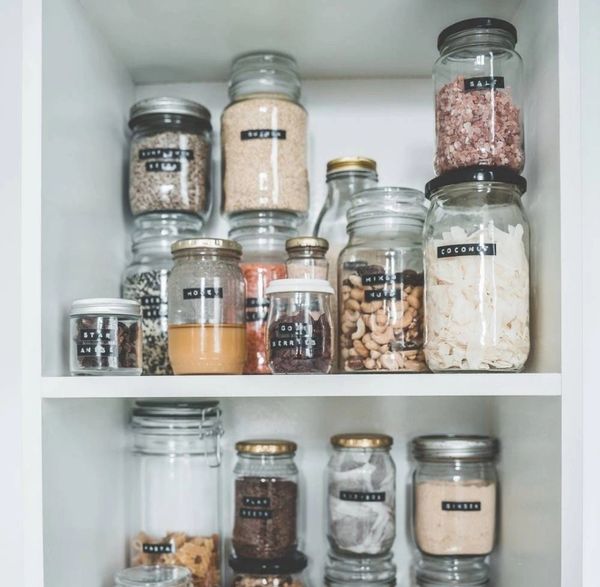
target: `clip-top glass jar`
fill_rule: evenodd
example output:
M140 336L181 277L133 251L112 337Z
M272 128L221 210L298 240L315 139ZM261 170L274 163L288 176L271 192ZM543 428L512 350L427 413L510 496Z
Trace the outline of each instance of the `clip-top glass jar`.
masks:
M174 374L241 374L246 360L245 303L245 291L244 280L239 265L242 249L240 245L234 241L222 239L204 238L178 241L171 246L175 262L168 281L169 355Z
M445 557L460 556L485 556L491 553L495 544L496 529L498 481L495 462L498 451L498 441L492 437L461 435L433 435L414 438L411 444L413 456L416 462L413 477L413 532L416 546L424 555Z
M192 572L194 587L220 587L221 532L220 505L221 488L220 481L221 447L219 442L223 432L218 402L174 401L136 401L132 419L135 483L132 505L132 528L135 533L131 541L131 565L180 565L186 567Z
M370 189L354 195L347 216L348 244L340 254L338 262L339 354L342 371L422 371L426 369L422 350L423 338L423 301L422 232L426 210L422 191L399 187L382 187Z
M131 209L134 215L157 211L197 213L203 220L208 217L211 208L210 187L211 147L211 131L210 112L202 105L192 101L179 98L162 97L146 99L136 103L131 108L129 125L133 132L130 151L130 174L129 197Z
M224 111L221 120L221 138L223 154L223 206L226 213L253 210L286 210L305 216L308 210L307 133L307 113L299 103L301 87L296 61L288 55L272 52L257 52L240 56L233 62L229 88L230 103Z
M190 571L186 568L181 566L167 565L162 566L152 565L134 567L122 570L115 575L115 587L192 587L192 577Z
M438 48L440 55L434 66L434 75L436 111L436 146L435 169L438 174L457 168L473 165L507 166L517 172L522 171L525 163L523 119L522 59L515 50L517 31L513 25L503 20L492 18L474 18L456 23L442 31L438 39Z
M288 239L285 245L288 255L287 264L287 274L288 278L297 279L313 279L328 280L329 264L326 258L326 254L329 248L329 243L325 239L317 237L306 236Z
M304 572L308 563L306 556L297 550L287 558L270 561L255 559L241 559L232 555L229 560L229 564L235 573L232 583L232 587L310 587Z
M298 490L298 470L294 461L297 445L293 442L285 440L258 439L236 442L236 448L238 459L234 469L235 484L234 525L232 540L233 548L237 557L264 560L281 559L291 556L295 551L298 544L297 528Z
M526 179L506 168L471 167L453 171L432 180L426 185L426 194L431 201L424 229L425 303L425 354L428 366L434 372L453 370L478 371L520 371L523 367L530 351L529 318L529 225L520 198L526 190Z
M417 587L486 587L489 583L489 567L484 557L429 557L423 554L415 566L416 583Z

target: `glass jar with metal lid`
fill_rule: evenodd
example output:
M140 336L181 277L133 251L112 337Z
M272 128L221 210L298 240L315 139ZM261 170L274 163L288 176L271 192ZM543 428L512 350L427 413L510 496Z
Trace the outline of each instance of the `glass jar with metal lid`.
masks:
M244 559L232 555L229 559L229 564L235 574L232 583L232 587L311 587L304 572L308 563L306 556L298 550L287 558L274 560Z
M253 210L285 210L305 216L308 211L307 130L307 113L299 102L301 87L296 61L289 55L273 52L256 52L243 55L234 60L229 85L229 94L231 102L223 112L221 122L221 139L223 154L223 205L225 213Z
M524 96L523 79L523 63L515 48L517 40L517 31L511 23L496 18L472 18L454 24L442 31L438 38L438 48L440 55L434 66L435 103L436 109L436 142L435 171L439 174L458 168L473 165L505 166L521 173L525 164L523 117Z
M233 548L237 557L266 560L281 559L291 556L295 551L298 544L297 528L298 490L298 470L294 461L297 445L293 442L284 440L258 439L236 442L236 448L238 459L234 469L235 486L234 525L232 540Z
M423 295L422 232L426 209L422 191L400 187L380 187L367 190L354 195L347 216L348 244L340 254L338 262L338 285L339 347L340 365L343 371L407 371L418 372L426 369L422 348L423 340Z
M489 567L484 557L430 557L423 554L415 565L416 587L484 587L489 585Z
M174 374L230 373L241 374L246 360L245 323L245 293L244 280L239 265L242 249L235 241L210 238L180 240L172 245L174 265L168 280L169 355Z
M131 209L134 215L157 211L197 213L203 220L208 217L211 208L210 185L211 151L211 135L212 129L210 112L201 104L180 98L161 97L142 100L133 105L130 112L129 126L133 130L130 148L130 174L129 197Z
M499 447L497 439L485 436L453 435L434 435L415 438L411 443L412 453L416 462L413 475L413 527L416 546L424 555L448 557L455 556L485 556L492 552L495 543L497 508L498 480L495 463Z
M299 279L315 279L328 280L329 264L326 258L326 254L329 248L329 242L322 238L309 236L290 238L285 245L288 255L287 264L287 274L288 278Z
M394 587L396 583L396 576L397 568L393 561L393 556L391 552L381 556L361 558L349 557L330 551L326 565L324 581L325 587Z
M130 540L131 565L178 565L187 567L191 571L194 587L220 587L221 533L220 500L222 491L220 478L222 419L218 402L191 401L136 401L133 411L132 420L134 485L131 506L131 527L134 534Z
M382 556L389 552L393 545L396 533L396 468L390 452L393 441L392 437L384 434L356 433L335 435L330 439L334 450L327 468L328 495L327 499L328 525L328 539L333 552L344 556L361 558Z
M115 587L192 587L191 573L187 568L179 566L169 565L160 566L152 565L146 565L125 569L119 572L115 576Z
M527 185L523 177L508 169L477 166L456 170L432 180L426 185L426 195L431 201L424 228L425 308L425 355L429 369L436 372L454 370L473 371L520 371L528 358L530 347L529 316L529 225L521 200Z

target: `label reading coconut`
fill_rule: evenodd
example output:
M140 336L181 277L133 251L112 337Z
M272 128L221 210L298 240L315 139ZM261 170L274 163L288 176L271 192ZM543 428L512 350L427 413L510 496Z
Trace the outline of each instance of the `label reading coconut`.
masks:
M154 544L150 543L143 543L142 547L143 553L154 554L169 554L174 553L176 549L175 544L171 543Z
M166 148L153 148L149 149L139 149L139 156L140 160L159 159L170 161L178 161L183 160L190 161L194 159L194 154L193 150L186 149Z
M116 340L116 330L112 329L82 329L78 331L78 340L81 342L112 342Z
M214 288L216 287L207 287L205 288L187 288L183 289L183 300L201 299L203 298L210 299L223 298L223 287Z
M402 290L394 288L395 289L381 290L369 290L365 291L364 296L366 302L386 300L402 300Z
M344 501L361 502L384 502L386 496L385 492L361 492L340 490L339 496L340 500Z
M240 508L239 512L240 518L251 519L270 519L274 516L272 510L264 509L260 509Z
M504 76L490 76L488 77L484 77L464 78L464 88L465 92L481 90L496 89L505 89Z
M163 304L160 296L147 295L141 297L140 302L142 309L142 315L144 319L155 319L167 316L167 307L166 302Z
M287 131L280 129L252 129L248 130L241 131L241 140L243 141L259 139L267 139L286 140L287 136Z
M254 507L271 508L271 502L270 498L266 497L252 497L242 496L242 504L247 507Z
M77 343L77 357L105 357L116 356L116 345L110 344L85 344Z
M437 247L437 259L467 256L496 256L497 252L497 245L494 243L476 243L474 244L461 244L441 246Z
M442 511L450 511L473 512L477 512L481 511L481 501L466 502L442 501L441 505Z
M269 306L269 300L264 298L248 297L250 298L246 298L246 322L264 322L267 318Z

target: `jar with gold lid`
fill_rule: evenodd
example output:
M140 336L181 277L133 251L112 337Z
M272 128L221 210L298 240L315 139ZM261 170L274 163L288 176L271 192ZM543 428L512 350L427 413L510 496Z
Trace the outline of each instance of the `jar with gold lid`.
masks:
M309 236L290 238L286 242L286 250L288 255L287 264L287 277L294 279L317 279L328 280L329 264L326 258L326 254L329 248L329 244L327 240L322 238Z

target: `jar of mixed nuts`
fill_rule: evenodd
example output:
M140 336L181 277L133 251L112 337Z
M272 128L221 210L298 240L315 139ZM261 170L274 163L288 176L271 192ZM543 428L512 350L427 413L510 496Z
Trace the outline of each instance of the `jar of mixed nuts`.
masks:
M484 587L489 585L489 567L484 557L429 557L422 554L415 566L416 583L417 587Z
M306 556L299 551L295 552L287 558L274 560L242 559L232 555L229 560L229 564L235 574L232 583L232 587L310 587L304 572L308 564Z
M115 575L115 587L192 587L191 572L186 568L181 566L167 565L162 566L148 565L123 569Z
M382 187L369 189L354 195L347 216L348 243L339 256L338 265L339 351L341 368L345 371L410 371L417 372L426 370L423 352L423 294L422 233L426 210L423 195L420 191L401 187Z
M326 254L329 247L328 241L322 238L317 237L306 236L288 239L285 245L288 255L287 264L287 274L288 278L299 279L313 279L328 280L329 264L326 258Z

